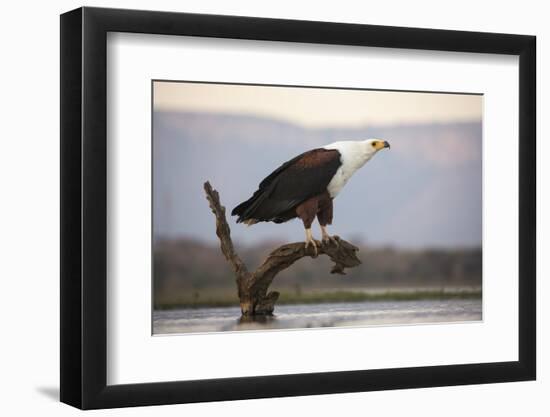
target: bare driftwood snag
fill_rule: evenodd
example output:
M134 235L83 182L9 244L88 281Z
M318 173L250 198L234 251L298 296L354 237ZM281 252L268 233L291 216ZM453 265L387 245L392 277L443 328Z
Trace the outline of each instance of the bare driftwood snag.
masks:
M273 313L275 304L279 296L279 292L273 291L267 292L275 276L301 258L308 256L316 258L313 247L305 248L305 242L290 243L281 246L272 251L258 268L254 272L250 272L235 250L230 234L230 228L226 220L225 207L221 205L218 192L212 188L208 180L204 185L207 200L216 219L216 233L220 241L221 251L232 267L235 274L242 315L244 316L269 315ZM356 254L359 248L336 236L339 245L332 243L318 243L318 255L327 255L335 263L330 273L345 274L344 269L357 266L361 263Z

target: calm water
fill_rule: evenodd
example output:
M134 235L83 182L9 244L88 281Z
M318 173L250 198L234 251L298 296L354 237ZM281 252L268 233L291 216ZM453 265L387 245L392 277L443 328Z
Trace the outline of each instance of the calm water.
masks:
M163 311L155 311L153 315L153 334L167 334L197 332L212 332L246 330L283 329L346 326L381 325L450 322L480 321L482 317L482 306L481 299L462 300L379 301L371 301L355 303L342 303L295 305L284 305L276 306L275 315L260 321L244 323L239 319L240 311L238 307L187 309Z

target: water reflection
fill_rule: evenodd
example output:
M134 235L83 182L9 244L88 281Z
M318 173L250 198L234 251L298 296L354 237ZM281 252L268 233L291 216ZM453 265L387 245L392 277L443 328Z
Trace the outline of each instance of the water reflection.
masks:
M277 305L274 316L240 317L240 307L186 309L162 311L155 311L153 317L153 334L166 334L252 330L283 329L380 325L387 325L425 323L478 321L482 319L482 306L481 299L456 300L449 300L389 301L373 302L312 304L302 305Z

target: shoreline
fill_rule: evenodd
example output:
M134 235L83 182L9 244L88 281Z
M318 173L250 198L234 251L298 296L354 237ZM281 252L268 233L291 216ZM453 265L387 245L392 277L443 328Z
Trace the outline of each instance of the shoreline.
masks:
M466 288L454 289L444 288L442 289L421 289L417 290L411 289L373 290L345 290L319 291L299 294L282 290L276 305L303 304L346 303L372 301L407 301L465 299L482 299L482 288ZM159 303L154 305L154 310L159 311L168 310L210 308L238 306L240 305L236 294L231 296L225 296L212 299L194 300L183 300L171 303Z

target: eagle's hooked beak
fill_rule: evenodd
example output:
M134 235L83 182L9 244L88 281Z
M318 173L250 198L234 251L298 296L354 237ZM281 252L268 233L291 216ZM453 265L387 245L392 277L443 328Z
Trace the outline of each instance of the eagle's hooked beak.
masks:
M386 141L380 140L378 140L372 143L374 147L377 151L382 149L385 148L390 148L390 144Z

